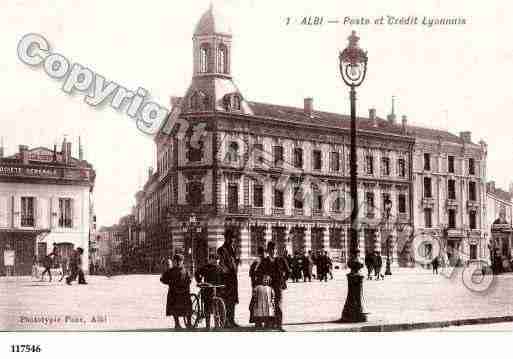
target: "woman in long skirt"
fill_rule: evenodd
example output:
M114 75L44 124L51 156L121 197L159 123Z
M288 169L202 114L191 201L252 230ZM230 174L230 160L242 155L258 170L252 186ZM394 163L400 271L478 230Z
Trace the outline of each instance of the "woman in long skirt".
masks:
M166 312L166 316L173 316L175 324L175 328L182 328L179 321L179 317L183 317L187 328L191 328L192 303L190 295L190 287L191 279L188 273L183 266L183 257L176 253L173 258L173 267L164 272L161 277L160 281L164 284L168 285L169 289L167 297Z

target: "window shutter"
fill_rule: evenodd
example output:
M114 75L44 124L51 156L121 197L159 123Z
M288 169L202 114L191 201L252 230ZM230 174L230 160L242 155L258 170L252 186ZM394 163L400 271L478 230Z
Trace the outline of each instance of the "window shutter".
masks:
M72 212L73 228L78 229L82 226L81 225L80 221L82 217L81 212L81 207L80 198L73 198L71 199L72 205L71 203Z
M13 209L14 222L14 226L15 228L19 228L21 225L21 197L15 196L13 197L12 197L14 202Z
M9 208L8 203L9 197L5 196L0 196L0 227L3 228L9 227L9 211L8 213Z

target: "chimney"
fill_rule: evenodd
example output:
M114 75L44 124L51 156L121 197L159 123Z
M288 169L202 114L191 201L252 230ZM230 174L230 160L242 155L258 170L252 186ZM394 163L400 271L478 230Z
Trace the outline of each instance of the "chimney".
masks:
M308 98L304 98L304 112L307 116L312 117L313 111L313 98L309 97Z
M82 161L83 159L83 151L81 142L81 138L79 135L79 160Z
M152 174L153 176L153 171L154 171L153 167L150 166L148 169L148 178L151 178Z
M405 115L402 116L402 122L401 120L402 126L403 133L404 132L406 132L407 122L407 116Z
M392 96L392 102L391 113L387 116L387 120L391 123L395 123L396 118L395 111L395 96Z
M371 122L373 127L378 127L378 125L376 115L376 109L374 108L370 108L369 111L369 119Z
M0 137L0 160L3 159L4 155L4 148L3 137Z
M28 152L28 146L22 145L19 146L19 151L22 161L23 164L27 164L29 163Z
M460 133L460 137L463 142L471 142L471 132L469 131L463 131L461 132Z
M57 144L54 143L53 154L53 162L57 162Z

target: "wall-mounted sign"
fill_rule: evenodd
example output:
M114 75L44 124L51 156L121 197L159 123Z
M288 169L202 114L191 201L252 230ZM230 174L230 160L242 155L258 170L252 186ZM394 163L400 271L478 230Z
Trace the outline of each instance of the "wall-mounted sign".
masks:
M0 166L0 175L15 176L35 176L58 177L58 172L56 169L31 167L20 167Z

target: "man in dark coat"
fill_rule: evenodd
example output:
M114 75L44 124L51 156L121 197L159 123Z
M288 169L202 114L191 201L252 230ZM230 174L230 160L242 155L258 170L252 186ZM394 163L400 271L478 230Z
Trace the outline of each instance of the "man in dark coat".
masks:
M377 250L374 254L374 268L375 272L376 280L383 279L384 279L383 273L382 275L381 273L382 263L382 259L380 254Z
M435 256L431 264L432 264L433 274L438 274L438 268L440 263L439 258L438 256Z
M308 251L308 254L304 256L302 261L303 279L305 283L307 280L311 283L312 275L312 271L314 263L311 255L311 251Z
M191 279L188 273L183 266L183 256L176 254L173 257L173 266L163 273L160 279L161 282L169 286L166 305L166 316L173 316L175 324L175 328L179 329L182 328L179 321L179 317L184 317L185 324L187 328L191 327L192 306L192 302L190 294L190 287Z
M262 263L261 268L263 275L268 275L271 279L271 286L275 293L275 326L280 329L282 328L283 315L282 308L283 290L287 288L287 284L286 283L290 275L290 269L285 259L281 257L276 257L275 246L275 242L269 242L267 246L268 257L265 258Z
M374 269L374 257L373 253L369 252L367 252L364 259L368 274L367 277L368 280L372 280L372 273Z
M78 284L86 284L84 273L82 269L82 259L83 249L79 246L73 253L70 259L70 263L69 264L71 273L66 279L66 283L71 286L71 282L78 278Z
M53 247L52 252L45 256L43 260L43 264L44 270L41 275L41 281L44 281L44 277L47 272L49 277L49 282L53 281L52 280L51 267L52 269L54 261L58 256L58 252L57 248L56 243L53 243Z
M238 296L238 281L237 277L239 260L237 259L231 235L226 235L224 244L218 249L219 264L223 271L225 288L222 293L226 305L227 319L227 327L235 328L240 326L235 321L235 305L239 303Z

